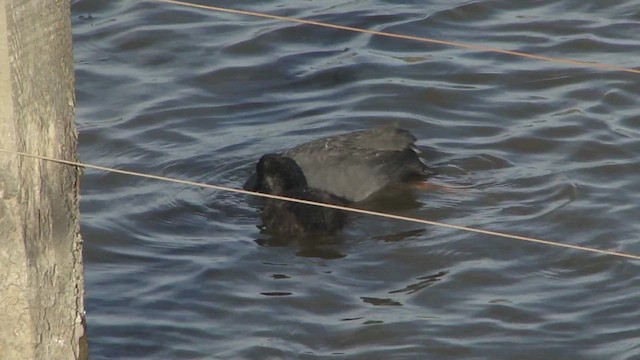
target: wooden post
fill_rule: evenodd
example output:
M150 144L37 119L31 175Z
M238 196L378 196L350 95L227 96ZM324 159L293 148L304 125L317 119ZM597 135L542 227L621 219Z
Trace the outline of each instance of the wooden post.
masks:
M82 264L82 244L79 232L79 170L73 167L2 153L0 157L0 359L85 359L87 350L84 322L84 290ZM21 151L70 160L77 160L77 136L74 124L74 80L70 17L70 2L66 0L0 0L0 148Z

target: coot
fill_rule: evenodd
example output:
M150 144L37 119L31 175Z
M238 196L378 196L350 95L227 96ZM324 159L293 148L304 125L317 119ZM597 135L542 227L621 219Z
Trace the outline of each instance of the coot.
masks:
M268 199L261 213L261 218L266 232L275 235L294 237L310 235L327 235L335 233L344 227L346 220L346 214L342 211L323 207L272 199ZM275 154L268 154L261 157L256 166L256 191L318 202L340 205L349 205L349 201L321 190L309 187L303 172L296 162L291 158Z
M391 126L384 126L320 139L296 146L282 153L283 156L293 159L305 177L309 187L329 193L353 202L362 201L386 186L399 183L424 181L433 173L419 156L415 143L416 139L409 131ZM245 189L258 191L255 173L244 185Z

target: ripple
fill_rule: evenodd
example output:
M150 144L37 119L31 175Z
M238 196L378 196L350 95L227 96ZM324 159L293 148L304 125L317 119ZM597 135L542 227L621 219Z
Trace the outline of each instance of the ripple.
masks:
M201 182L240 187L262 153L277 151L320 137L392 122L415 133L426 160L439 172L433 183L451 188L407 194L393 192L370 206L384 211L431 220L543 238L571 244L639 253L637 215L640 201L639 120L635 105L640 83L631 75L308 26L145 2L74 0L72 4L81 157L83 161ZM351 358L494 358L561 357L630 359L638 356L637 264L619 259L437 227L355 215L343 233L320 244L275 239L260 233L256 201L245 196L86 170L82 186L82 226L92 358ZM640 14L634 2L499 2L461 1L438 2L306 1L303 6L277 0L242 5L224 0L215 4L379 30L634 67L640 51L636 35Z

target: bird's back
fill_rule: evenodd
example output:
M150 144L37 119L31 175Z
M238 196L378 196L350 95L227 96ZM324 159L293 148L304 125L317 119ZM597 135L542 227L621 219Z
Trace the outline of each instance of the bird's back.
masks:
M430 174L428 168L422 161L416 151L415 144L416 138L405 130L392 127L379 127L330 137L299 145L284 152L284 155L293 158L304 172L310 187L326 191L352 201L361 201L391 183L400 182L412 178L427 178Z

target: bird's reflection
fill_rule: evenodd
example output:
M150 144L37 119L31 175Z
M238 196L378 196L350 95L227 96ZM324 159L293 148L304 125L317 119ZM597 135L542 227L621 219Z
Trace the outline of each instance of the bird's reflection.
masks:
M297 248L295 255L302 257L317 258L330 260L333 259L338 259L346 257L339 249L341 246L342 242L338 236L317 236L295 237L289 237L265 234L267 237L254 240L259 246L268 247L282 247L293 246Z

